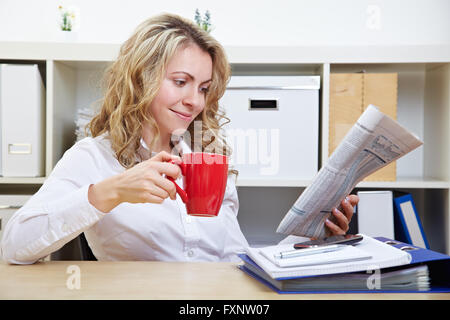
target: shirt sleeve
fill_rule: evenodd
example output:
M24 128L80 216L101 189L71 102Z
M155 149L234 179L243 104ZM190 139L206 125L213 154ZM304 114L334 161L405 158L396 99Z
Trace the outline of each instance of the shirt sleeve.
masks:
M98 161L95 157L95 148L92 148L92 139L77 144L66 152L38 192L20 209L16 212L6 225L0 249L3 259L9 264L31 264L57 250L86 230L107 214L100 211L90 204L88 200L88 190L90 185L101 179L97 169Z

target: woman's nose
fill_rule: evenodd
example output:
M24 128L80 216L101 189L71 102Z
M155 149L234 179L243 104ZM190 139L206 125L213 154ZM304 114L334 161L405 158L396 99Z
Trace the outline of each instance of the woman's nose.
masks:
M187 91L184 97L183 102L184 104L193 108L200 106L201 103L203 98L202 94L196 89L191 89Z

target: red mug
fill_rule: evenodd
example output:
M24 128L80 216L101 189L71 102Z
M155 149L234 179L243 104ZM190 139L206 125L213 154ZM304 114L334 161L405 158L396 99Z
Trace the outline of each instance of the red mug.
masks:
M206 217L214 217L218 215L223 201L227 182L228 170L228 156L210 153L195 152L191 153L183 154L181 163L176 163L180 166L183 177L184 191L170 176L166 177L175 184L177 192L186 206L187 212L190 215Z

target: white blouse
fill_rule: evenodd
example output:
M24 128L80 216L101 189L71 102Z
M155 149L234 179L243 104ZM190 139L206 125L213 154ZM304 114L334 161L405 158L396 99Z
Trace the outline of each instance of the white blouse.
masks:
M0 249L4 260L12 264L31 264L57 250L83 232L93 253L98 260L150 260L173 261L238 261L237 253L243 252L248 244L239 226L237 219L239 203L233 175L229 176L222 206L217 217L199 217L187 215L185 205L177 194L177 200L166 199L162 204L144 203L122 203L108 213L102 213L88 202L88 190L89 186L126 170L118 162L107 138L100 136L95 138L86 138L78 142L65 153L39 191L19 210L12 217L5 228ZM181 177L177 182L182 184Z

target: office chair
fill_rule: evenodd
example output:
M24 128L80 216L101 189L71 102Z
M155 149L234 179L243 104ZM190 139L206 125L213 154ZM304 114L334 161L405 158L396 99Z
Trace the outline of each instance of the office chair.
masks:
M84 233L81 233L80 235L67 243L63 247L56 251L51 254L51 260L57 261L62 260L70 260L74 261L85 260L95 261L97 260L93 254L91 250L85 237Z
M97 260L89 246L84 234L84 232L78 236L78 237L80 249L80 252L82 260L93 261L97 261Z

